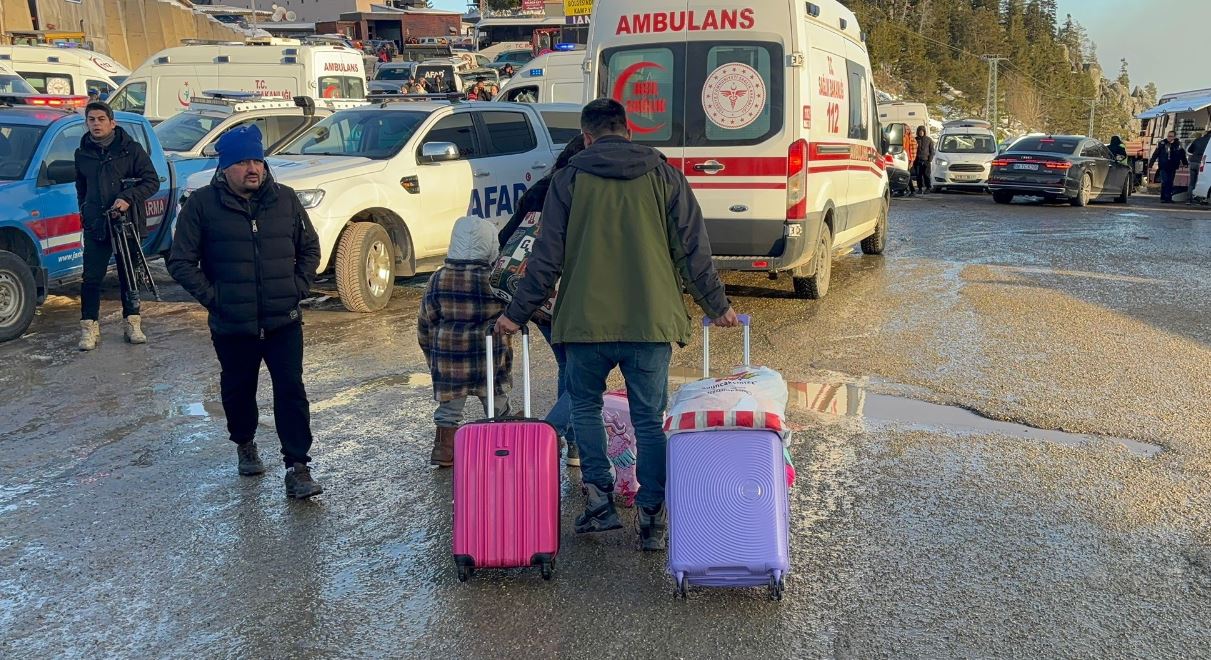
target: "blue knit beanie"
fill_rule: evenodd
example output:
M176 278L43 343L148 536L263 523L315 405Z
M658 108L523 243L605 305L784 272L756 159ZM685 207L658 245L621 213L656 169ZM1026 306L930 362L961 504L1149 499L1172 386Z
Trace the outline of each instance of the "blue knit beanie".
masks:
M223 170L234 164L248 160L265 160L261 131L254 125L249 125L231 130L223 134L216 143L216 149L219 156L219 169Z

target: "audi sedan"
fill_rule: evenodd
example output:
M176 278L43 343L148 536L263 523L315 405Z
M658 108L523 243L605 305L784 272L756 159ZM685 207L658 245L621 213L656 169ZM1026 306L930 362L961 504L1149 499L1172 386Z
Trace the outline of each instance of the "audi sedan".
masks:
M1097 140L1080 136L1047 136L1027 136L1019 140L993 161L988 184L996 203L1008 204L1017 196L1033 196L1052 201L1065 199L1073 206L1085 206L1092 201L1111 199L1118 203L1125 203L1130 193L1130 169L1126 163L1116 160L1105 145Z

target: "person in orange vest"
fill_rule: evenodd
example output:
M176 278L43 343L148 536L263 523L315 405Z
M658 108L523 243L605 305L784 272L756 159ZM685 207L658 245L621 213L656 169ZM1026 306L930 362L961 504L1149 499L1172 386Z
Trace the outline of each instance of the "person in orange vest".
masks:
M910 172L911 172L915 163L917 148L916 140L910 128L905 124L904 137L904 149L908 160ZM915 177L910 174L908 196L916 196L915 186L917 185L914 183Z

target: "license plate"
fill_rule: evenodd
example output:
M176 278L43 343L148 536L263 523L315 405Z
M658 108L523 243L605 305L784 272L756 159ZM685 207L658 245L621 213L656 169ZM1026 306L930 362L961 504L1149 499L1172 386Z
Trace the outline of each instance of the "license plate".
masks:
M1019 163L1014 165L1014 170L1026 170L1035 171L1039 170L1039 165L1031 163Z
M974 181L978 180L978 176L974 175L953 175L953 178L957 181Z

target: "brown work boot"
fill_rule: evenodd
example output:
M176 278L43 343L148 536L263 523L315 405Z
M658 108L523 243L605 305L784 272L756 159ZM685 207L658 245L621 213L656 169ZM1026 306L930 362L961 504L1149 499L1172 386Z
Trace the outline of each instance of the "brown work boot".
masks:
M131 344L145 344L147 339L141 328L141 315L132 315L124 318L124 336L126 341Z
M99 323L95 320L83 320L80 322L81 334L78 344L79 351L90 351L96 348L100 340Z
M434 445L431 454L431 465L435 465L441 467L452 467L454 460L454 439L458 428L452 427L437 427L435 436Z

